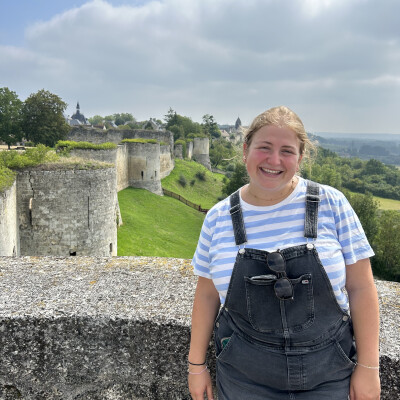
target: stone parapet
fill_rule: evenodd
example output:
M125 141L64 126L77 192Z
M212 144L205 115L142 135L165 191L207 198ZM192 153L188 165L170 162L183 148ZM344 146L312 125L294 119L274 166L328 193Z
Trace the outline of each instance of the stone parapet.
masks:
M70 400L171 399L190 400L186 385L187 357L190 333L190 317L196 279L193 275L189 260L141 257L66 257L0 257L0 399L63 399ZM399 283L377 281L381 310L381 358L383 391L382 400L399 398L397 379L400 371L398 334L399 318ZM211 361L210 366L214 372L214 365Z

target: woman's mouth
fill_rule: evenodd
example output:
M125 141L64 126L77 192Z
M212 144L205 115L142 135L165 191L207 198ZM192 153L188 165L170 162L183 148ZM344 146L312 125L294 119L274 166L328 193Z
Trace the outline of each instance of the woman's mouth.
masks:
M271 174L277 175L283 172L279 170L273 170L266 168L260 167L261 170L266 173Z

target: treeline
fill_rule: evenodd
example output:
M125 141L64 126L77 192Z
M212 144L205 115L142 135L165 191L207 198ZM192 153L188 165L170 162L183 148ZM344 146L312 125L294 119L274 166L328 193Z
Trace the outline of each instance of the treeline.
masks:
M42 144L48 146L53 147L57 141L65 139L70 128L66 122L63 114L67 105L60 97L45 90L40 90L36 93L31 94L23 103L19 98L17 94L6 87L0 88L0 140L6 143L8 147L24 139L35 144Z
M357 158L344 158L329 150L319 148L316 160L303 166L302 175L307 178L339 188L343 188L360 193L371 193L376 196L392 199L400 200L400 169L392 165L386 165L379 161L374 159L364 161Z

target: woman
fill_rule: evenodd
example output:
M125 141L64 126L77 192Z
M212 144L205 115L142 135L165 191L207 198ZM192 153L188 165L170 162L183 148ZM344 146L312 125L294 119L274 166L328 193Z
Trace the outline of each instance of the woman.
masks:
M357 217L348 202L340 192L330 187L307 181L296 175L301 161L311 146L301 120L294 112L285 107L275 107L256 117L245 136L243 157L250 179L249 183L211 209L205 219L193 263L198 279L193 308L191 345L188 358L189 388L193 400L213 399L213 389L205 358L213 328L217 359L217 387L219 400L265 399L354 400L379 399L378 302L369 260L373 254Z

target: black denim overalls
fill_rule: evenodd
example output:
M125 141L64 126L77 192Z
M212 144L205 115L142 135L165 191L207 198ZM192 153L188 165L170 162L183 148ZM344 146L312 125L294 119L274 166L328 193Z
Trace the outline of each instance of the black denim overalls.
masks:
M320 261L314 244L310 243L279 250L286 263L286 273L293 286L293 299L282 300L277 297L273 286L280 275L269 269L266 260L269 252L250 248L240 248L236 258L225 303L216 319L214 332L217 360L217 384L219 400L303 399L308 400L347 400L350 377L354 367L355 350L351 320L348 314L342 310L337 302L329 279ZM308 180L307 189L304 237L312 239L317 238L319 195L319 185ZM241 245L247 242L240 202L239 191L231 195L231 214L236 244Z

